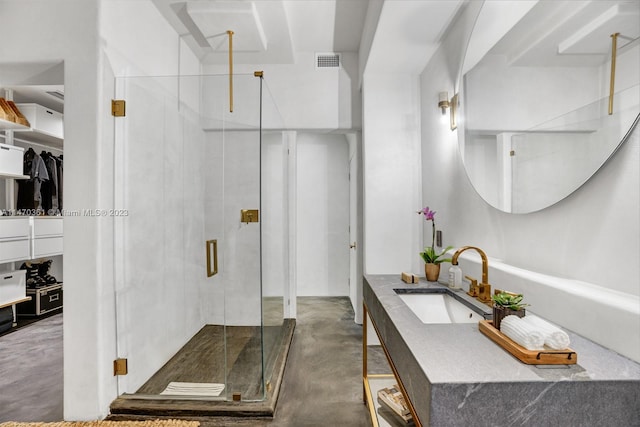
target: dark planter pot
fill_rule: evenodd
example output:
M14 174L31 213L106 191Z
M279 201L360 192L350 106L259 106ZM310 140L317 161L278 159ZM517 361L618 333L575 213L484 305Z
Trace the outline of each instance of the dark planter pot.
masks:
M525 316L526 310L523 308L519 310L514 310L507 308L503 306L495 305L494 303L493 310L493 326L499 330L502 319L507 316L511 315L515 315L521 318Z

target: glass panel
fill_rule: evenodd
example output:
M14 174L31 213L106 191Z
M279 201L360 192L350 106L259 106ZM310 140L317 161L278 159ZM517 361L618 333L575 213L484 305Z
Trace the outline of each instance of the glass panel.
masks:
M268 75L262 81L261 160L261 195L262 225L262 307L265 392L270 389L278 358L281 353L286 337L284 325L285 305L288 284L289 253L288 226L289 222L287 185L288 181L287 168L288 150L285 142L287 135L283 121L269 88Z
M272 352L283 325L283 300L287 272L286 219L284 166L286 162L281 127L272 120L272 130L265 144L260 131L261 118L260 103L262 79L250 75L234 76L234 113L228 111L228 75L209 76L130 77L116 79L116 98L126 99L126 117L116 119L114 178L116 182L116 205L124 214L116 218L116 268L117 355L128 360L128 375L118 377L119 393L133 393L146 398L160 394L197 396L214 400L232 399L239 392L242 400L262 400L265 396L265 368L274 357ZM218 274L207 278L207 241L216 239ZM242 209L259 210L259 222L241 223ZM261 184L270 195L261 207ZM269 115L278 117L277 109L271 100ZM263 295L262 276L267 276L268 287ZM263 335L263 324L270 327L268 337ZM264 152L270 161L263 171ZM266 172L268 187L262 182Z
M221 127L214 123L207 127L206 135L208 143L220 147L224 159L222 171L223 192L224 196L223 215L224 220L223 267L222 271L225 289L225 304L224 308L227 370L227 399L231 400L234 394L239 394L242 400L260 400L263 396L263 364L262 355L260 267L260 183L259 86L260 80L252 76L234 76L234 112L229 112L227 102L210 107L219 112L224 119ZM204 80L204 93L222 93L228 85L228 81ZM251 219L259 222L242 222L241 215L242 210L255 210ZM240 102L248 97L251 102Z
M202 196L205 191L203 148L204 135L197 112L199 104L193 81L187 78L167 77L116 78L117 97L126 100L126 117L116 119L116 156L115 173L117 206L125 215L118 217L115 236L118 250L116 265L117 355L128 360L128 375L118 377L119 391L123 393L159 394L173 381L190 381L189 372L171 372L178 367L172 357L202 329L204 316L201 296L209 284L204 273L204 201Z

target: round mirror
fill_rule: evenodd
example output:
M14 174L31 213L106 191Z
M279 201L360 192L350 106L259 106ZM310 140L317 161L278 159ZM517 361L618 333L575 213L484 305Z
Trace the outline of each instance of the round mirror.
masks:
M466 171L474 187L484 200L496 208L509 213L529 213L551 206L569 195L583 184L598 170L626 139L638 122L640 106L640 5L638 1L570 1L485 2L478 16L466 53L461 75L457 123L460 149Z

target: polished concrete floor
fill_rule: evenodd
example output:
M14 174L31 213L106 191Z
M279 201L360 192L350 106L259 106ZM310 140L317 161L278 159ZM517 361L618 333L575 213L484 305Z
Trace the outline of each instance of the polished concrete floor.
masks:
M277 408L274 419L213 419L202 422L202 426L300 426L346 426L350 427L371 426L367 409L362 400L362 327L353 322L353 312L349 299L345 297L298 297L298 314L293 341L290 349ZM61 314L0 338L0 421L57 421L62 419L62 333ZM23 366L22 374L14 375L17 366ZM51 363L57 363L58 369L50 369ZM28 364L28 360L38 361L38 365ZM51 370L50 376L42 374Z

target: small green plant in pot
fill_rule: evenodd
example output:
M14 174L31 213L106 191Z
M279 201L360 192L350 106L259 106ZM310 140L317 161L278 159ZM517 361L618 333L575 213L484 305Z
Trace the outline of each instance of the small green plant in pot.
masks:
M519 317L524 317L526 313L525 307L530 305L528 304L522 303L523 295L504 291L500 291L492 295L493 305L493 326L498 329L500 329L500 324L503 318L509 315L515 315Z

